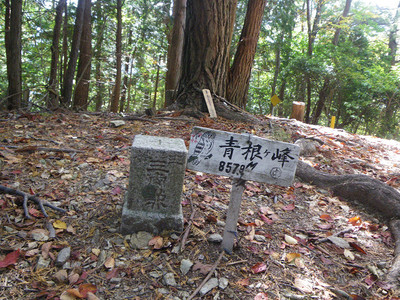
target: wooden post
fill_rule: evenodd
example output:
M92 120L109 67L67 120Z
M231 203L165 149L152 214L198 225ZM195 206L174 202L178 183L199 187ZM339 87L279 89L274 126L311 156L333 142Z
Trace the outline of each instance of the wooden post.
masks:
M214 105L212 97L210 90L206 89L204 89L202 90L205 100L210 116L210 118L217 118L217 116Z
M304 116L305 104L304 102L300 102L294 101L292 105L292 113L290 118L293 119L293 118L299 121L303 122Z
M229 254L232 253L234 241L237 236L237 222L239 215L243 192L244 192L246 180L238 178L234 178L232 181L232 185L230 197L229 207L227 212L226 223L224 231L223 240L221 245L223 250Z

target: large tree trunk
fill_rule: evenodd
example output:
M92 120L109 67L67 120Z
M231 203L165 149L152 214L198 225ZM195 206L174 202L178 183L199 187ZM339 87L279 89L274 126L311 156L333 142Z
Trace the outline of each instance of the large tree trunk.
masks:
M227 100L241 108L245 109L247 102L247 97L252 67L257 46L261 25L263 15L266 4L266 0L248 0L247 12L236 52L233 63L228 74L227 91Z
M179 80L181 67L182 55L184 36L186 13L186 0L174 0L173 13L174 22L173 25L171 39L169 44L167 60L167 69L165 81L165 87L166 95L165 102L164 106L167 107L173 103L174 97L167 96L168 92L172 90L176 91L178 87Z
M91 69L92 48L91 11L91 0L85 0L85 4L83 24L82 31L80 47L80 53L78 66L76 78L76 85L74 97L73 102L73 108L76 110L87 110L88 102L89 88Z
M22 19L22 0L11 0L13 1L5 0L5 40L7 64L8 88L7 105L7 109L10 110L20 109L22 101L22 86L21 63L21 52L22 48L21 43Z
M179 89L177 103L178 108L185 108L185 113L195 116L200 117L207 109L202 93L202 89L209 89L212 93L214 100L214 104L218 115L230 119L239 119L243 121L248 121L249 115L240 114L240 109L236 108L231 111L232 106L221 98L226 98L226 88L227 76L229 68L229 53L232 36L237 0L222 0L218 1L210 0L189 0L187 3L187 12L182 67L182 73L179 85Z
M78 55L80 44L81 36L83 25L83 19L85 7L85 0L78 0L77 12L73 36L68 64L63 83L62 94L62 103L64 107L68 107L70 105L72 94L74 74L75 74Z
M66 0L60 0L56 8L55 24L53 31L53 39L51 49L52 56L51 60L50 75L48 87L48 92L49 92L47 100L47 105L46 103L48 109L53 110L57 109L59 105L58 68L59 58L59 45L61 29L62 21L62 16L64 8L66 4Z
M391 267L387 275L387 281L398 286L399 283L398 278L400 271L400 194L397 190L374 178L361 174L339 175L332 175L318 171L302 161L299 160L296 171L296 176L303 181L317 186L318 187L331 190L334 196L340 197L367 210L371 214L378 218L389 225L395 239L396 247L394 253L395 257Z
M110 111L116 113L118 112L118 108L120 96L121 85L122 69L121 71L122 65L122 0L117 0L117 22L116 45L116 72L117 70L116 76L115 83L111 99Z

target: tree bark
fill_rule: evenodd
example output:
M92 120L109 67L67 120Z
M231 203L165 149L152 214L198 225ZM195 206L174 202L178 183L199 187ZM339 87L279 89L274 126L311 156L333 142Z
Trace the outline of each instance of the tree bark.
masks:
M240 115L240 109L229 110L233 107L221 98L226 98L226 90L227 76L229 68L229 53L232 36L237 0L223 0L219 1L207 0L189 0L187 3L187 11L185 37L182 66L182 73L179 85L179 89L177 103L177 108L185 108L185 113L192 116L201 117L207 109L202 93L202 89L209 89L213 95L215 107L218 115L230 119L241 118L242 121L248 121L248 115Z
M165 90L167 96L167 91L173 90L176 91L178 87L179 80L181 67L182 55L184 36L185 25L186 11L186 0L174 0L173 13L174 22L173 25L171 38L168 51L167 62L167 69L165 81ZM175 97L166 97L164 105L166 107L172 104Z
M110 111L116 113L118 112L119 101L120 97L121 83L122 72L121 68L122 62L122 0L117 0L117 22L116 45L116 76L115 85L112 93Z
M68 64L64 79L62 91L62 104L64 107L68 107L71 101L73 86L73 81L77 62L83 25L83 21L85 6L85 0L79 0L78 3L73 36Z
M47 108L51 110L56 110L59 106L59 88L58 84L59 50L59 45L61 29L63 11L66 4L66 0L60 0L57 5L56 10L55 23L53 31L53 39L51 49L52 54L49 80L48 89L49 93L47 99Z
M252 67L257 46L261 25L263 15L266 4L266 0L248 0L247 12L236 52L233 63L228 74L227 91L227 100L241 108L245 109L247 102L247 97Z
M21 108L22 100L22 95L21 54L22 47L21 44L22 20L22 0L11 0L13 1L5 0L5 40L7 64L8 87L7 110L16 110Z
M73 100L73 108L76 110L80 110L87 111L88 102L89 88L91 69L92 47L91 13L91 0L85 0L85 5L83 22L81 38L80 47L80 53L78 66L76 78L76 83L75 92Z

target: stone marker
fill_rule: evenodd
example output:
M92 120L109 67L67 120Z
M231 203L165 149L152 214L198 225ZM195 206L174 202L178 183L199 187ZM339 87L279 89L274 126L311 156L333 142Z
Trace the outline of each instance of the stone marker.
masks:
M176 139L161 137L136 135L132 145L131 156L129 184L122 211L121 228L121 234L129 234L141 231L146 231L154 234L158 234L164 231L174 231L181 232L183 228L183 219L181 203L181 196L186 165L187 151L184 141L181 139Z
M199 127L194 127L192 132L188 155L187 168L190 169L214 174L228 176L232 178L232 186L223 239L221 245L223 250L229 253L232 252L234 241L237 236L237 222L246 180L251 180L284 186L289 186L293 181L299 156L299 146L278 141L273 141L247 134L238 134Z

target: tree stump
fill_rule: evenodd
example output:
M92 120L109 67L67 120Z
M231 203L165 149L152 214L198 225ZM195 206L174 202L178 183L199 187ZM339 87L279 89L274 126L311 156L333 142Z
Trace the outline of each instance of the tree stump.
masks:
M303 122L304 116L305 104L304 102L300 102L294 101L292 107L291 119L295 119L299 121Z

